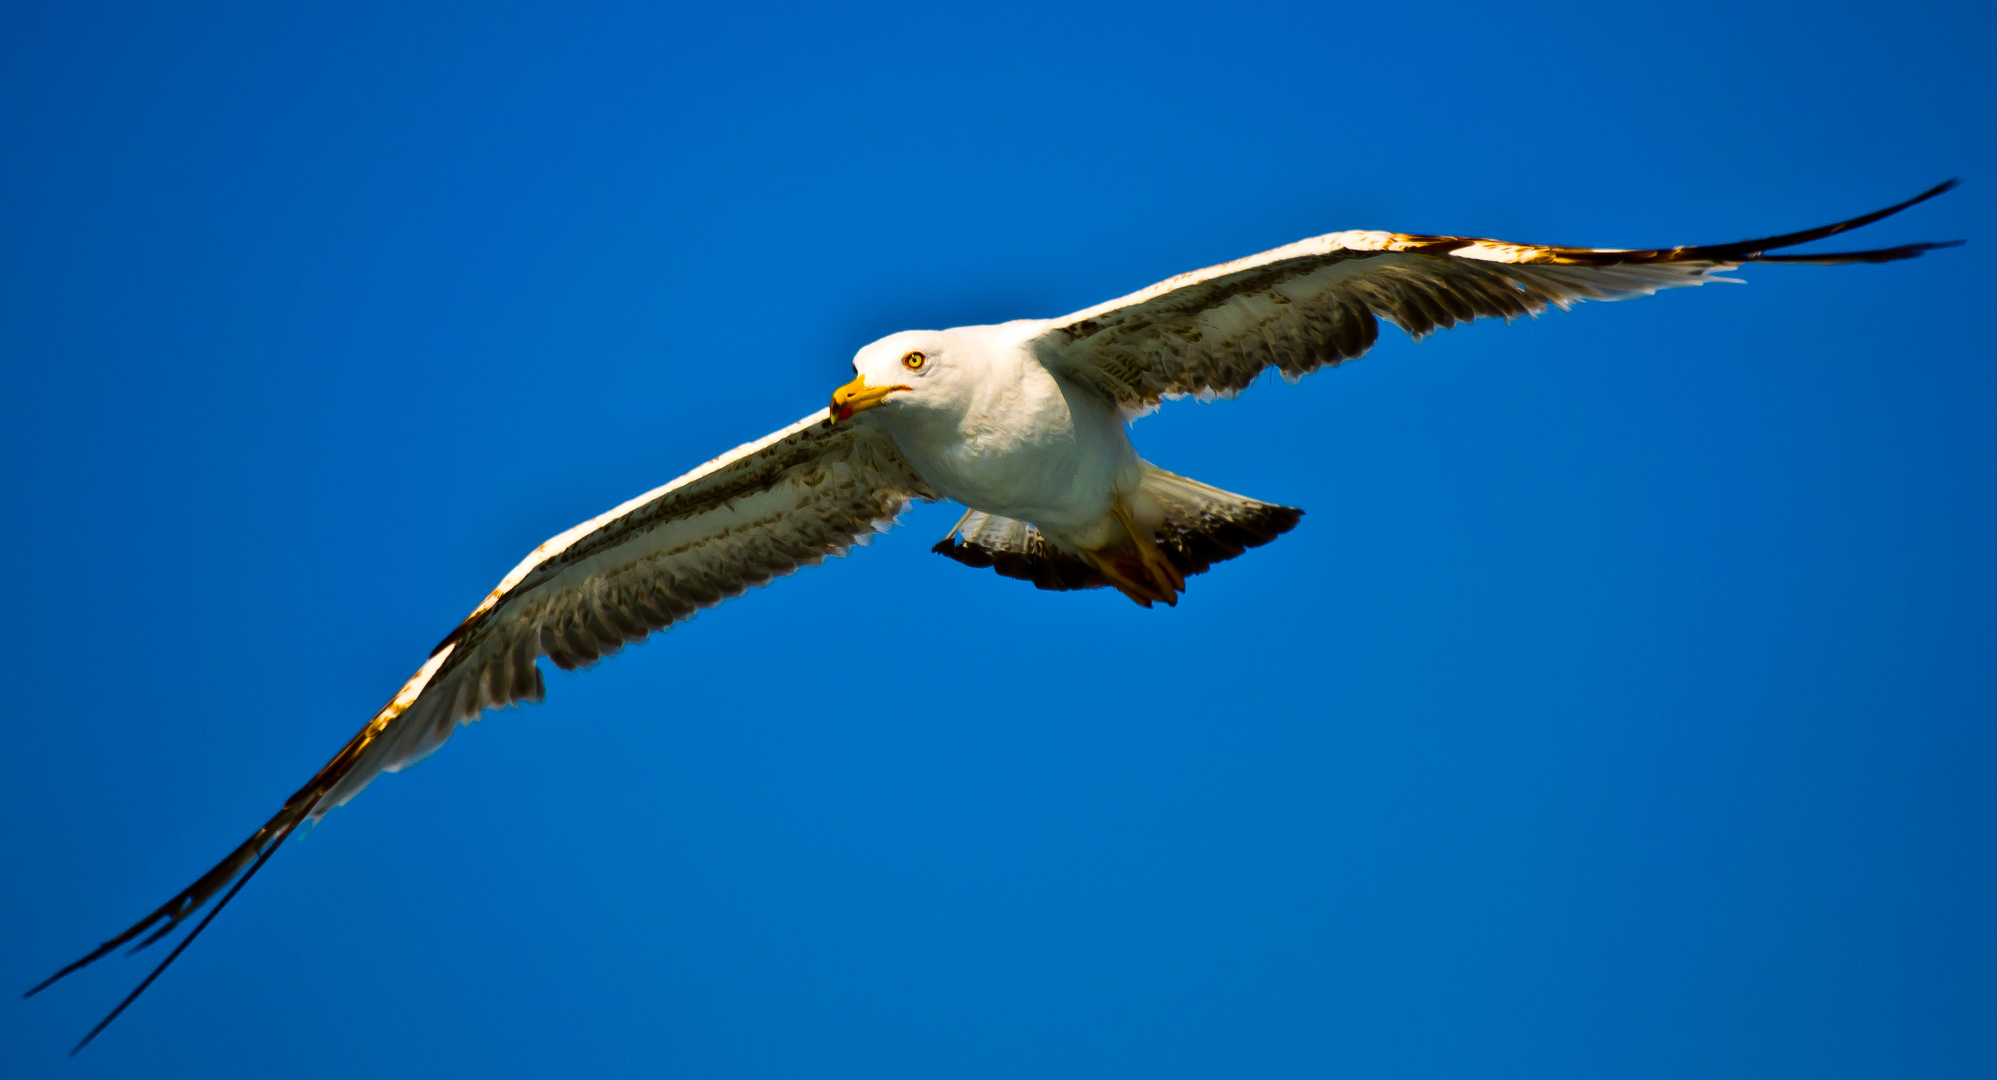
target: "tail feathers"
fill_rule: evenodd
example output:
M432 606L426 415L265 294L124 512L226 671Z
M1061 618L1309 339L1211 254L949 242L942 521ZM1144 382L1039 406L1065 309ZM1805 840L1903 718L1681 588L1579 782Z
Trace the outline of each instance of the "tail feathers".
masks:
M1140 491L1164 509L1164 520L1157 530L1155 543L1183 576L1192 576L1271 541L1297 525L1303 511L1237 495L1146 464ZM993 569L1003 576L1029 581L1040 589L1060 591L1106 587L1111 583L1084 557L1053 544L1029 523L973 510L931 550L971 567Z
M1202 574L1213 565L1241 555L1248 549L1266 544L1295 527L1304 512L1300 509L1267 503L1219 489L1147 464L1140 492L1153 498L1166 512L1155 541L1182 575Z

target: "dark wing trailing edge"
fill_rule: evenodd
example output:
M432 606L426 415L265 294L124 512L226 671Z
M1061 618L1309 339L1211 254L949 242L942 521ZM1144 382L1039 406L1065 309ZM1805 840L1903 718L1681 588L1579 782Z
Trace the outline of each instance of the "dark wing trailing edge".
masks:
M1273 366L1289 380L1364 354L1378 337L1378 318L1388 319L1416 338L1481 317L1514 318L1581 301L1622 299L1720 279L1712 275L1752 262L1829 264L1889 262L1961 242L1918 243L1871 250L1813 254L1767 254L1867 225L1952 189L1952 179L1895 206L1819 228L1732 243L1657 249L1599 249L1517 244L1486 239L1352 231L1316 237L1236 261L1174 277L1134 294L1052 321L1033 344L1044 363L1133 414L1172 396L1227 397L1245 388L1266 368Z
M438 647L410 681L274 817L214 868L139 922L27 992L32 995L136 939L133 951L162 939L222 892L221 898L150 974L71 1053L81 1050L158 978L295 830L350 799L382 772L400 770L436 749L458 725L477 719L486 709L542 699L546 693L537 659L545 655L565 670L588 665L706 608L870 540L913 500L938 498L912 472L888 436L873 424L833 425L823 410L781 431L742 447L538 546Z

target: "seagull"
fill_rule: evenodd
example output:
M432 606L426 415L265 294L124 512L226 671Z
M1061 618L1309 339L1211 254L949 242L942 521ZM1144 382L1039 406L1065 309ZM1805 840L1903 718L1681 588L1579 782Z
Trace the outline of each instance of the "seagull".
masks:
M1171 398L1230 399L1272 367L1289 382L1367 353L1386 319L1414 338L1480 318L1514 319L1585 300L1617 300L1732 278L1715 276L1748 263L1880 263L1906 259L1961 241L1820 254L1768 254L1867 225L1952 189L1954 179L1886 209L1819 228L1732 243L1659 249L1595 249L1359 230L1331 233L1179 276L1064 317L895 333L862 347L827 407L542 542L489 592L396 693L278 812L213 868L140 921L27 992L28 997L131 942L136 952L207 911L145 979L71 1051L81 1051L144 992L296 831L350 800L379 775L413 765L487 710L544 699L540 657L567 671L586 666L727 599L868 542L914 501L953 500L967 510L933 551L1049 591L1112 588L1145 608L1176 605L1190 578L1296 527L1303 511L1231 493L1150 464L1132 447L1128 424Z

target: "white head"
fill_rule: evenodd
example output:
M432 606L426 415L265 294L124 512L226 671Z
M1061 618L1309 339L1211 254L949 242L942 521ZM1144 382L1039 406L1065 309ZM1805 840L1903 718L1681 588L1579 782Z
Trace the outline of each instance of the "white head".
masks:
M879 408L881 419L918 414L961 414L969 408L987 360L984 352L955 331L904 331L884 337L858 350L852 362L857 378L834 391L831 406L832 418L839 423L850 419L858 413Z

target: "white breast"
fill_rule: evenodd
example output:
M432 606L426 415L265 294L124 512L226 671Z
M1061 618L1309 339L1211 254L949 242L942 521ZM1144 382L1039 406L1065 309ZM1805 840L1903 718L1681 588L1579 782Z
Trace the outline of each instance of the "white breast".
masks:
M1114 408L1094 395L1054 376L1017 343L1018 334L1005 327L961 328L954 332L980 344L985 364L961 414L928 413L905 416L878 413L919 475L942 494L971 508L1060 531L1080 528L1103 518L1119 485L1134 490L1141 474L1136 455Z

